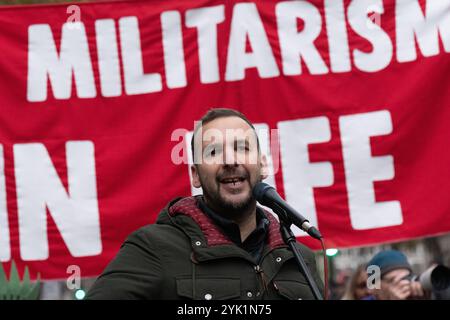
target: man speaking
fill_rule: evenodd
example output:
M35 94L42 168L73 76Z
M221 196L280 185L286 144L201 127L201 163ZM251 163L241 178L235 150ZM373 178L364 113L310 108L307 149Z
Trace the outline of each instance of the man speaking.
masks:
M194 187L203 189L203 196L175 198L161 211L155 224L148 225L131 234L126 240L115 258L98 278L89 292L87 299L245 299L250 300L273 299L314 299L313 294L304 276L299 270L294 255L282 238L278 221L269 213L258 207L252 193L253 187L266 177L267 164L265 156L261 154L257 135L254 127L244 115L232 109L212 109L204 115L195 128L191 144L195 162L191 169ZM316 270L314 255L307 247L296 243L321 291L323 287Z

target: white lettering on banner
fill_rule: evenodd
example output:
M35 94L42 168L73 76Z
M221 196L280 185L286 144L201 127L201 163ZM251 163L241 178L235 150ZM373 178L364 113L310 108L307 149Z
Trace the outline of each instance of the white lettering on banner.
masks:
M302 58L312 74L324 74L328 73L328 69L314 44L314 42L319 35L322 27L322 23L320 14L317 8L308 2L293 1L278 3L276 7L276 12L278 28L278 34L280 41L280 46L283 60L283 73L286 75L296 75L301 74L301 67L300 58ZM300 32L297 31L297 20L301 18L304 22L304 29Z
M162 90L162 84L161 75L157 73L144 74L143 69L143 64L140 39L140 35L138 27L138 21L136 17L125 17L120 19L119 20L119 25L121 44L125 84L125 90L127 94L132 95L157 92Z
M367 19L367 8L373 8L379 14L384 13L383 4L383 0L360 0L356 1L352 1L348 9L349 24L357 34L366 39L372 44L373 48L371 52L367 53L358 49L353 50L354 61L356 66L362 71L371 72L379 71L387 67L391 61L393 53L392 43L387 33L378 25ZM368 24L370 24L371 28L368 28Z
M393 179L395 175L394 169L393 156L379 156L375 157L371 156L370 137L389 134L393 131L391 116L389 111L378 111L376 112L343 116L339 118L339 122L343 152L344 165L348 196L351 222L354 229L360 230L378 228L398 225L403 223L402 211L399 201L392 201L376 202L373 182L376 181Z
M88 141L71 141L66 143L67 172L68 180L68 193L61 182L44 145L39 143L16 144L13 146L17 195L19 226L21 260L46 260L49 256L47 233L47 207L71 254L75 257L90 256L100 254L102 250L96 183L94 148L93 142Z
M9 227L7 210L6 195L6 189L4 169L4 164L3 147L0 143L0 262L9 261L11 256L10 244Z
M254 124L255 130L256 130L260 146L261 153L266 156L268 171L267 173L268 175L264 182L276 188L275 179L275 175L278 171L278 167L279 161L278 162L279 153L278 155L279 145L279 141L272 141L276 138L271 132L269 126L265 123ZM271 149L271 145L275 147ZM275 154L271 153L275 151Z
M49 77L53 93L56 99L69 99L71 95L72 81L72 75L74 75L77 94L79 98L92 98L96 96L96 92L93 72L90 54L84 25L80 22L71 22L63 24L62 28L61 43L61 48L59 58L56 48L52 33L49 25L43 24L31 25L28 30L29 38L27 89L27 97L28 101L33 102L45 101L47 98L47 76Z
M219 82L220 78L219 71L217 40L217 24L221 23L225 20L224 13L224 5L188 10L186 13L186 27L197 27L198 39L200 75L200 79L202 83L212 83Z
M439 38L438 33L440 33L444 46L445 52L450 52L450 15L445 13L449 11L450 5L450 0L426 1L426 13L427 17L425 18L419 3L417 1L397 0L396 7L397 61L402 62L413 61L417 59L417 55L415 41L417 39L418 46L424 56L429 57L439 54Z
M325 14L327 27L331 66L331 70L335 73L351 71L350 51L348 41L348 36L346 26L344 5L342 0L325 0Z
M165 74L168 88L174 88L185 87L187 84L186 75L186 71L183 47L183 42L181 26L181 17L179 11L170 11L161 14L161 20L163 39Z
M329 121L326 117L317 117L313 118L279 122L278 126L280 134L281 158L284 186L286 201L300 212L310 221L312 225L318 226L317 215L313 190L314 187L324 187L331 186L334 182L333 168L330 162L310 162L308 152L308 144L330 142L331 136ZM292 229L296 236L307 235L298 228L294 226Z
M261 78L267 78L279 76L279 71L268 39L262 22L255 3L239 3L234 6L233 12L227 58L227 63L225 77L227 81L241 80L245 78L245 71L247 68L256 67ZM248 38L253 52L246 54L246 40Z
M100 19L95 22L97 49L99 64L101 92L104 97L113 97L120 96L122 92L121 78L120 73L119 57L117 45L117 41L115 23L113 19Z
M422 11L417 0L396 0L395 5L395 35L388 34L377 21L370 20L374 12L380 18L385 12L382 0L351 0L346 9L343 0L325 0L322 11L313 3L305 1L280 1L274 7L273 18L276 22L278 38L268 36L256 4L251 2L236 3L230 12L231 26L228 39L227 55L218 55L218 25L225 21L225 5L188 9L185 13L185 27L181 24L183 13L175 10L162 12L160 16L162 52L156 61L164 61L164 66L155 67L165 71L165 79L168 90L188 86L184 48L183 27L196 28L200 79L201 84L214 83L221 81L220 58L226 59L223 81L237 81L245 79L247 69L255 67L261 79L281 76L274 54L280 48L280 65L284 76L296 76L303 73L301 62L303 61L310 74L317 75L352 71L353 66L364 72L375 72L383 70L396 58L399 63L417 60L416 41L423 56L428 57L440 54L439 38L441 38L445 52L450 52L450 0L426 0L426 16ZM95 77L89 49L88 37L83 22L70 22L62 25L61 44L59 57L50 25L46 24L29 25L28 56L27 98L31 102L38 102L47 100L47 77L49 77L55 99L69 99L71 95L71 79L74 74L77 98L96 98L95 79L100 81L101 94L106 97L116 97L121 95L120 66L123 70L126 95L148 94L164 90L160 72L144 73L140 31L137 16L128 16L118 19L120 37L116 37L115 21L111 19L100 19L95 22L95 34L97 47L99 77ZM361 41L356 41L356 48L350 48L348 29L353 30L356 35L370 42L371 51L359 49ZM328 39L328 53L313 44L323 33ZM304 28L298 31L297 20L303 21ZM245 51L247 38L252 52ZM323 57L328 54L330 62L328 67ZM122 66L119 62L119 43L122 55ZM397 55L393 55L395 43Z

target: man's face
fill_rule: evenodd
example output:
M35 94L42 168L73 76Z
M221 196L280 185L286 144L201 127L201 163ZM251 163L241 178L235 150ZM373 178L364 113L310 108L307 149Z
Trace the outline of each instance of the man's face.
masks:
M196 154L201 145L201 163L192 166L193 186L197 188L202 187L204 196L207 203L212 209L225 214L230 218L235 218L255 205L255 201L252 196L252 190L255 184L267 176L261 172L266 168L265 156L260 156L255 133L251 127L242 119L238 117L230 116L215 119L202 127L202 131L196 132L195 141Z
M403 279L412 273L407 269L396 269L389 272L382 276L381 283L381 290L379 290L379 299L386 300L401 299L398 297L409 296L410 286L410 281Z
M382 282L380 283L385 285L388 286L392 284L394 284L402 280L402 279L410 274L410 271L407 269L395 269L397 270L393 270L387 273L382 277Z

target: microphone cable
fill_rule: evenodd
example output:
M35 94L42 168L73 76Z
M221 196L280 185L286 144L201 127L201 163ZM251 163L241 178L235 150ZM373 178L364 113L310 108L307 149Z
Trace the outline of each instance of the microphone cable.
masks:
M328 290L329 285L328 276L328 261L326 253L326 250L323 238L322 236L320 239L324 260L324 300L328 300Z

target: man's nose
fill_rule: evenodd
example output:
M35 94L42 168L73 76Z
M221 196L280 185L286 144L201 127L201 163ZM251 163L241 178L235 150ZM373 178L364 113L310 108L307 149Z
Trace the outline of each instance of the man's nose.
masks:
M228 147L225 148L224 153L224 165L229 165L227 166L233 165L237 165L237 160L236 153L233 147L228 146Z

